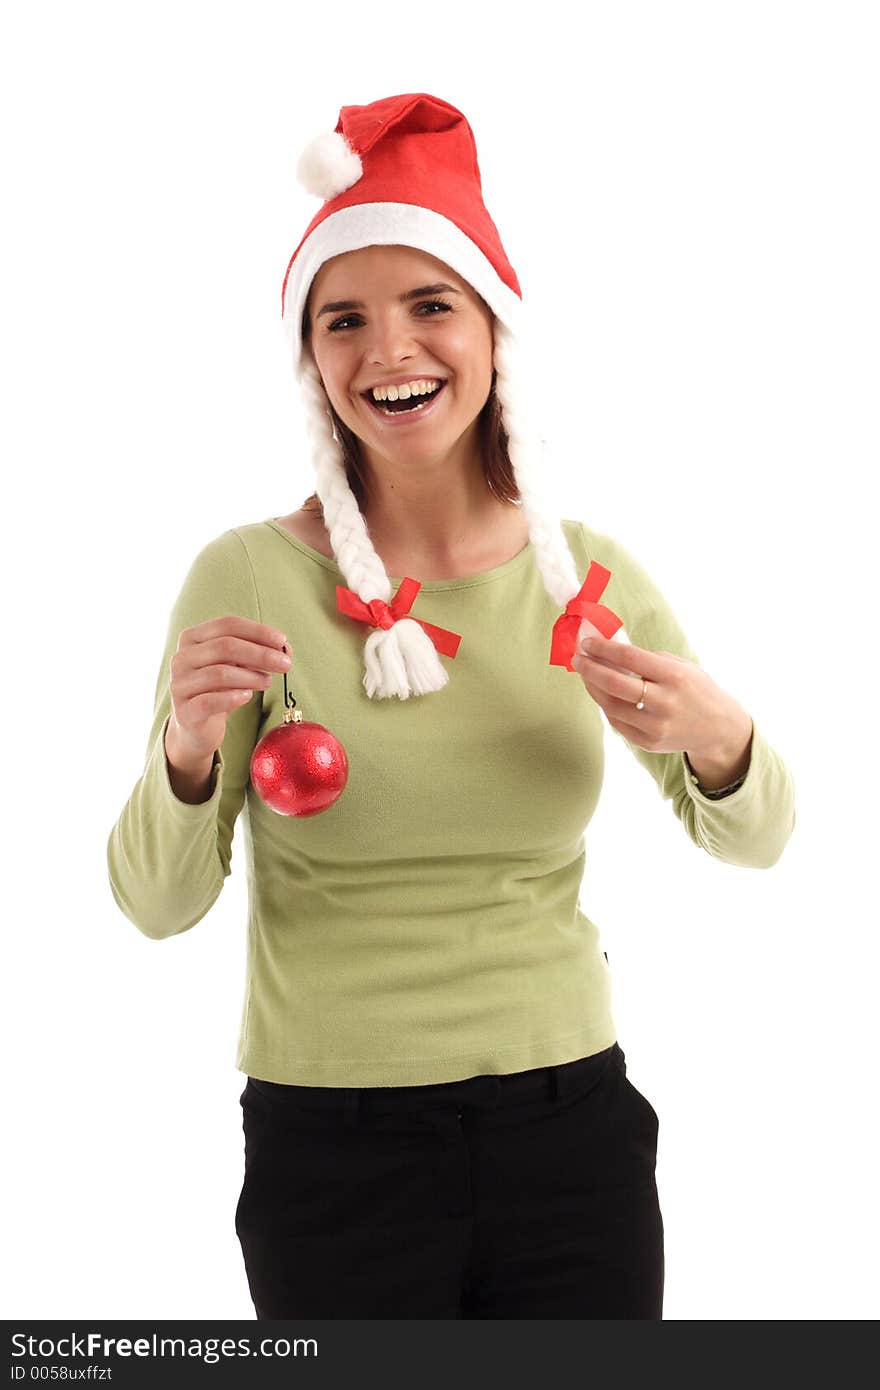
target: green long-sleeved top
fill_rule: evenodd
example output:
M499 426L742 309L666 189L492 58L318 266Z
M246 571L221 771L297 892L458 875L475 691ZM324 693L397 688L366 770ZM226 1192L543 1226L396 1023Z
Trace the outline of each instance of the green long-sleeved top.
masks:
M362 686L366 625L337 611L335 586L346 584L339 566L270 519L227 530L197 553L173 608L159 674L144 769L110 833L107 849L111 890L120 910L147 937L160 940L187 931L205 918L230 872L233 831L240 812L249 887L247 969L235 1066L258 1079L317 1086L419 1085L554 1065L596 1052L615 1042L609 968L597 927L578 906L586 853L584 833L598 802L603 778L605 717L576 672L549 663L552 626L559 614L541 582L531 542L512 559L483 573L422 584L412 614L462 637L444 689L419 698L370 700ZM170 706L170 664L181 630L225 613L245 616L286 633L294 657L288 681L304 717L323 724L341 740L350 760L347 786L332 808L308 818L283 817L262 803L249 781L250 756L260 737L283 720L283 676L228 716L225 738L214 759L212 795L203 804L184 803L172 791L163 744ZM717 801L695 786L682 753L655 754L625 740L697 847L730 864L762 869L776 864L795 826L794 788L791 775L754 720L750 762L743 786ZM621 543L574 519L562 525L583 580L593 558L612 572L601 601L617 614L632 644L697 660L661 591Z

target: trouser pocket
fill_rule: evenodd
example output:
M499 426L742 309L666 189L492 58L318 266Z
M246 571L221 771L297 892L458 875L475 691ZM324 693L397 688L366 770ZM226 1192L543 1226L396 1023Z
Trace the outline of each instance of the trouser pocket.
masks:
M625 1054L618 1046L615 1053L614 1060L619 1070L625 1087L641 1109L646 1121L656 1137L659 1127L659 1117L654 1107L648 1099L633 1083L628 1077L626 1065Z

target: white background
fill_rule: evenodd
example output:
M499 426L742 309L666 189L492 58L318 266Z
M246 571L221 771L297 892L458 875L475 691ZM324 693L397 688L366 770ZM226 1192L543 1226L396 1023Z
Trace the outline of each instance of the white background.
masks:
M4 1155L6 1318L252 1318L233 1217L243 1175L242 1076L233 1063L244 977L246 888L240 825L223 895L192 932L151 942L121 914L110 894L104 850L111 827L141 772L168 613L195 553L225 529L294 510L314 488L279 312L286 263L318 205L294 179L301 146L336 123L340 107L412 90L439 95L465 112L475 132L486 200L542 337L534 391L552 449L558 511L619 538L658 582L709 674L747 708L795 777L798 826L772 871L732 868L697 849L624 743L607 731L603 799L588 832L583 908L600 925L614 973L616 1022L632 1080L660 1113L657 1179L666 1227L666 1319L863 1319L877 1317L876 696L878 381L877 9L856 3L453 4L432 8L174 2L27 6L7 17L2 45L4 488L5 668Z

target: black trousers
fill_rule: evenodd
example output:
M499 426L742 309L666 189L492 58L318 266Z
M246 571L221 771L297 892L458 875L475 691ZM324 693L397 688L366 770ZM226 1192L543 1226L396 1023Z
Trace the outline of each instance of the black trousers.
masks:
M347 1089L283 1085L248 1077L242 1098L246 1174L234 1217L257 1318L596 1318L661 1320L664 1282L663 1224L655 1181L658 1117L648 1100L626 1078L625 1055L617 1045L570 1063L517 1073L420 1086Z

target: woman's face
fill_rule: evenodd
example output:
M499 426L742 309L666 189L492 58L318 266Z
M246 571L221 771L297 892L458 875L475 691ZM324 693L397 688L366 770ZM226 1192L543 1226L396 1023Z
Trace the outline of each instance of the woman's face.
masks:
M446 458L457 444L467 448L476 437L477 419L492 388L494 341L492 311L470 285L437 258L409 247L382 245L341 254L322 265L311 286L307 304L311 336L305 347L317 365L328 397L337 414L361 441L368 465L384 459L423 463ZM418 397L430 403L411 414L383 415L368 391L372 386L421 380L445 382L437 397ZM441 284L450 287L430 294L424 288ZM339 303L357 303L357 308L341 308Z

